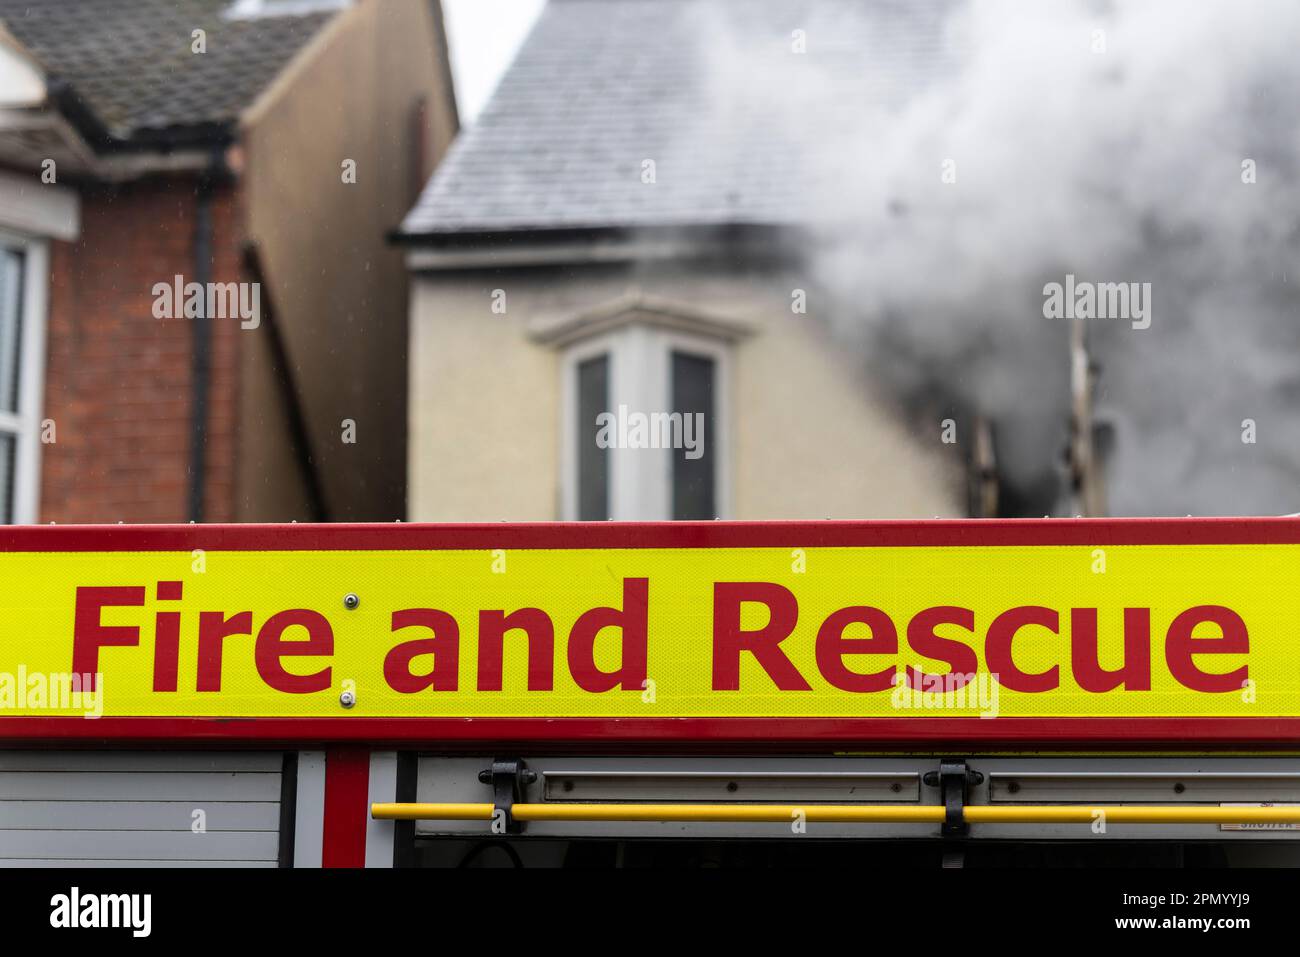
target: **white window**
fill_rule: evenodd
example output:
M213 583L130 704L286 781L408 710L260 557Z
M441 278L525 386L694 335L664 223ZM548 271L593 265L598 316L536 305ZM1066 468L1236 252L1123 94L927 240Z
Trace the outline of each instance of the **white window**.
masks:
M709 520L730 516L727 396L730 370L729 346L722 340L636 322L568 346L562 359L563 393L562 463L563 513L566 520Z
M41 437L41 416L45 339L45 302L48 244L0 231L0 523L34 523L38 520Z
M228 9L227 16L232 19L251 19L267 17L296 15L341 9L350 5L353 0L234 0Z

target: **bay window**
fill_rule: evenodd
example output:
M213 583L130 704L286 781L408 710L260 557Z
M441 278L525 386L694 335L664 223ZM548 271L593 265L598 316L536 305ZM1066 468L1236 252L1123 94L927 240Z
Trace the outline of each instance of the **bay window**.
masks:
M630 324L567 346L562 362L563 385L562 514L566 520L709 520L727 516L729 508L726 403L729 344L711 337L647 324Z

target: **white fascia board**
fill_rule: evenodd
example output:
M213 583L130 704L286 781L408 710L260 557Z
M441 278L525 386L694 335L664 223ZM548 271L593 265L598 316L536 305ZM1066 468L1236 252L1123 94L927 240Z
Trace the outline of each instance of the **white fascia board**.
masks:
M42 183L39 171L24 175L0 171L0 227L34 236L69 241L77 240L80 230L80 209L79 196L75 191L59 185Z
M0 27L0 107L11 108L28 108L40 106L46 101L47 86L44 74L38 65L15 46L6 33Z

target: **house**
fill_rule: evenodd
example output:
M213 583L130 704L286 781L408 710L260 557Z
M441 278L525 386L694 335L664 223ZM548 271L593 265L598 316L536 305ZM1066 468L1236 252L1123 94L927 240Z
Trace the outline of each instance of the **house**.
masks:
M458 126L439 0L0 0L0 520L8 522L184 522L398 519L404 509L406 286L401 258L385 240L448 145Z
M920 518L966 514L963 453L942 441L940 419L921 430L907 421L908 410L871 382L859 357L841 345L818 308L817 279L800 255L804 168L767 136L763 115L714 122L727 99L711 86L709 57L739 35L699 19L703 5L673 0L551 0L480 118L458 138L397 234L411 273L408 517L413 521ZM777 49L790 43L792 20L770 3L764 7ZM851 35L839 44L840 55L860 58Z

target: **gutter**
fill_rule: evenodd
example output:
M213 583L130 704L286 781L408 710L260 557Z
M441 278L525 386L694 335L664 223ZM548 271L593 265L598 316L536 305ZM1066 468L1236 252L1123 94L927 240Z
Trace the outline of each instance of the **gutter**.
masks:
M399 230L389 233L388 242L406 249L407 268L415 272L483 268L685 260L786 262L808 247L807 231L798 227L777 224L731 223L703 225L692 224L638 227L610 226L474 230L414 233Z

